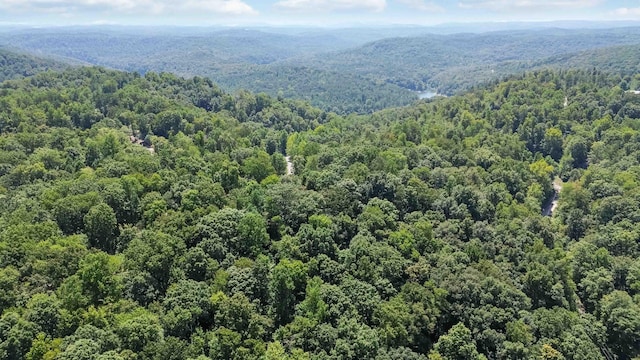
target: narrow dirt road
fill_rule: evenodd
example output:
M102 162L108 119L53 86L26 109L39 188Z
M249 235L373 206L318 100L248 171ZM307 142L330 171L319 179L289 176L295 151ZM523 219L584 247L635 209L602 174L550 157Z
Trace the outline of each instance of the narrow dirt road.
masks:
M285 158L287 165L287 175L293 175L294 173L294 166L292 162L291 161L290 156L285 156Z
M559 195L562 189L562 182L563 181L558 178L556 178L553 183L554 193L554 195L552 199L543 207L542 214L544 216L552 216L558 205Z

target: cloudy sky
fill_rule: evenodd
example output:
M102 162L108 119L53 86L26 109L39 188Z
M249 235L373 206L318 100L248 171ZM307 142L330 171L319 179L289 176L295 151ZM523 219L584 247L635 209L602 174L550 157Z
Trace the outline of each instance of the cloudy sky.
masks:
M451 1L439 0L0 0L0 24L59 25L90 24L157 25L305 25L408 24L430 25L451 22L583 20L640 20L640 0L455 0Z

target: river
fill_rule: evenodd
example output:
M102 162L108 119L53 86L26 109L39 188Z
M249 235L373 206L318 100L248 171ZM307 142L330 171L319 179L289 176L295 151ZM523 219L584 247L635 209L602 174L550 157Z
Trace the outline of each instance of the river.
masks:
M437 92L431 91L424 91L422 92L418 92L418 95L419 99L429 99L439 95Z

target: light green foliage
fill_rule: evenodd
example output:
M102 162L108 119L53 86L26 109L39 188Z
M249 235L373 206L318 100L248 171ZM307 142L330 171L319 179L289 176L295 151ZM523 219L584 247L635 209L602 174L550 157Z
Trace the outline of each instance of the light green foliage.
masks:
M238 222L238 243L239 241L238 252L241 256L245 254L255 256L261 253L263 248L268 245L269 237L266 231L266 223L263 217L256 213L248 213Z
M381 339L388 345L392 345L406 346L409 341L409 335L407 329L411 319L408 306L400 296L396 296L387 302L380 302L373 315L373 319L379 330Z
M58 355L60 351L60 347L61 339L52 340L43 333L39 333L35 339L33 340L32 345L29 351L25 356L25 360L38 360L40 359L45 360L54 359Z
M306 288L305 300L298 305L300 310L307 318L313 319L319 323L323 322L327 314L328 307L322 298L321 289L323 283L321 279L316 277L308 281Z
M276 341L275 342L269 343L265 354L265 360L305 360L310 358L308 354L303 352L298 349L294 349L291 354L288 354L285 349L280 342Z

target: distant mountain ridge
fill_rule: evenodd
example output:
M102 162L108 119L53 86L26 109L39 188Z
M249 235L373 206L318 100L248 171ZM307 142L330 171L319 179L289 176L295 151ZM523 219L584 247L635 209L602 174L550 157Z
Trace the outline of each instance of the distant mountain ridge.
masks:
M490 65L485 70L489 73L479 77L479 82L471 78L471 83L477 83L493 77L510 74L531 66L528 62L542 62L549 57L618 45L640 44L640 27L604 30L580 30L550 29L531 31L496 32L481 34L430 35L415 37L385 39L369 43L357 48L335 52L328 56L324 54L315 55L306 60L309 66L356 74L386 81L414 90L437 89L441 92L450 93L467 88L471 85L460 81L449 81L440 74L447 72L448 76L455 77L457 72L467 73L467 69L473 69L483 65ZM293 63L296 59L287 61Z
M575 53L558 55L543 60L535 64L536 67L550 67L566 69L573 68L581 68L594 67L599 70L619 73L625 75L631 75L640 71L640 43L633 45L629 45L613 46L605 48L588 50Z
M383 108L407 105L418 99L416 91L436 90L440 93L451 95L506 76L540 68L595 67L628 74L638 67L632 60L634 52L627 47L640 46L640 27L620 27L608 29L574 29L546 28L478 33L428 34L430 28L410 27L367 29L293 29L287 31L260 29L175 29L95 27L79 32L74 29L16 29L0 31L0 45L16 47L36 55L104 66L116 69L139 72L171 72L181 76L207 76L227 91L248 90L278 96L306 100L323 109L340 113L369 113ZM613 53L600 49L613 48Z

